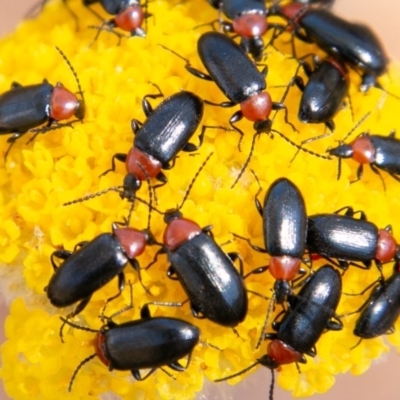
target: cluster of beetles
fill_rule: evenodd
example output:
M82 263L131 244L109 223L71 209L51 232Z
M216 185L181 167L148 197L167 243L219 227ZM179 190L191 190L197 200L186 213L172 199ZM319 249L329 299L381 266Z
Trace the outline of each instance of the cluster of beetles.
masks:
M153 83L158 93L146 95L142 102L147 121L132 120L133 146L128 152L113 154L110 168L103 175L115 170L118 163L125 163L126 173L122 185L70 201L67 205L88 200L113 190L131 203L129 218L124 223L114 223L111 231L77 244L74 250L56 249L50 258L54 273L45 290L52 305L59 308L74 306L74 310L62 320L60 336L65 325L96 332L95 353L81 362L75 371L69 385L70 391L81 366L96 356L111 370L130 370L135 380L142 380L164 366L180 372L186 368L180 360L189 356L200 340L200 329L187 321L169 317L151 317L148 303L141 309L141 319L119 324L101 314L104 324L99 331L82 327L70 320L86 307L94 293L114 278L118 278L118 293L107 300L106 304L121 294L125 285L124 268L129 263L136 271L141 284L146 291L137 257L151 244L160 247L147 269L157 262L159 255L166 254L170 265L168 276L179 281L185 292L193 314L234 330L246 317L248 309L248 291L244 282L248 276L269 271L275 281L269 302L283 310L272 324L275 333L267 333L265 325L259 341L269 339L267 353L243 370L216 380L227 380L242 374L259 364L273 370L284 364L306 362L306 355L315 357L319 337L327 330L340 330L344 326L336 310L342 294L342 276L348 268L368 269L374 264L382 277L366 288L372 292L364 305L353 313L360 313L353 332L360 340L377 337L391 331L400 311L400 248L392 234L390 225L382 229L367 219L364 211L355 211L349 206L330 214L308 215L303 197L298 187L289 179L282 177L271 184L262 203L256 195L255 203L262 222L265 248L256 245L248 238L233 234L238 241L243 240L254 250L270 255L269 263L244 274L240 253L226 253L213 237L210 225L203 228L180 211L199 175L212 154L207 157L193 178L179 208L163 211L157 201L157 189L168 182L163 170L172 169L176 156L185 157L181 152L198 152L208 126L202 126L197 144L190 142L201 124L204 104L225 107L240 107L227 122L226 130L234 130L241 139L244 133L236 124L244 118L252 122L256 136L263 133L277 133L301 151L324 158L338 157L339 162L344 158L352 158L359 163L356 180L362 179L364 163L377 174L385 173L400 181L400 142L393 133L385 136L364 133L350 143L341 143L322 156L294 142L273 128L272 111L283 112L286 124L295 129L288 119L285 100L289 87L296 85L302 92L298 116L301 122L324 124L329 132L335 129L334 119L349 94L348 68L355 69L361 76L360 90L366 92L372 87L384 90L378 79L387 71L388 59L378 39L368 27L348 22L332 13L333 0L301 0L268 4L263 0L209 0L200 6L213 6L218 17L210 30L200 36L197 45L198 54L206 72L194 68L186 58L164 46L164 50L181 59L187 71L197 78L214 82L228 100L218 104L202 99L194 93L183 90L167 98L154 109L148 100L162 97L161 90ZM57 49L75 76L79 90L77 95L58 83L55 87L48 82L25 86L14 83L12 89L0 95L0 134L9 135L5 159L13 151L18 151L17 141L27 133L36 135L85 121L85 98L76 72L62 49ZM316 44L327 54L327 58L314 61L314 68L304 58L297 59L308 78L306 84L300 76L294 76L280 102L274 102L266 88L266 68L260 72L257 63L262 63L266 50L287 30L292 34L292 56L296 58L295 39ZM83 4L103 21L96 35L105 29L122 38L127 31L130 36L146 36L146 21L151 15L148 4L135 0L83 0ZM130 215L137 201L149 207L149 211L162 214L166 225L162 243L153 236L149 225L144 231L129 227ZM390 261L395 265L393 274L388 280L382 276L382 266ZM97 2L111 18L105 21L91 6ZM149 199L139 198L138 193L144 183L149 186ZM328 263L317 269L312 268L314 258L324 258ZM251 162L251 151L232 189ZM67 11L80 20L67 0L63 0ZM267 23L269 16L279 16L283 22ZM263 40L268 29L273 31L269 44ZM272 381L269 399L274 398Z

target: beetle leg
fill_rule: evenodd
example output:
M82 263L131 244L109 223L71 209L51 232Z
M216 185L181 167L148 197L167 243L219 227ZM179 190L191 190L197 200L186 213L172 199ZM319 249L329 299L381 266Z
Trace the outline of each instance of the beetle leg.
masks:
M199 142L198 146L191 143L187 143L182 150L186 152L193 152L197 150L202 146L204 138L205 131L209 128L219 128L226 129L222 127L215 127L203 125L201 131L200 135L198 136Z
M269 252L265 249L260 247L253 244L249 238L246 238L234 233L232 233L233 236L242 240L246 241L251 248L256 251L262 253L267 253Z
M11 88L12 89L22 88L23 86L23 85L19 83L14 81L13 83L12 81Z
M200 319L204 319L207 318L203 315L202 314L200 310L198 310L191 302L191 309L192 315L196 318Z
M212 227L212 225L208 225L202 228L202 232L208 235L213 238L214 238L214 236L212 232L213 225Z
M318 354L317 353L315 345L310 349L310 350L305 352L305 354L310 355L308 356L314 357Z
M142 102L142 108L146 116L148 118L153 111L153 109L151 105L147 99L149 98L154 99L160 98L165 96L158 85L151 82L148 83L151 83L158 91L158 93L156 94L148 94L143 97Z
M280 102L272 102L272 110L281 111L279 110L284 110L284 117L285 123L289 124L291 127L293 131L298 132L297 128L288 120L288 112L287 108L283 103L284 99ZM285 95L282 97L286 97Z
M326 329L336 331L342 330L343 328L343 324L341 320L340 320L338 316L334 315L333 318L337 321L328 321L327 326L326 324Z
M112 159L112 163L111 168L102 173L99 177L100 177L104 176L110 172L114 172L116 167L115 164L115 160L117 160L124 163L126 162L127 154L123 153L117 153L113 155Z
M118 293L115 295L107 299L103 308L102 313L103 315L105 308L106 308L108 303L120 296L124 288L125 284L125 276L123 272L120 272L118 275Z
M89 302L91 298L91 295L86 298L82 300L78 304L74 311L71 313L67 315L66 320L72 318L78 314L86 307ZM63 330L66 323L64 320L63 323L60 328L59 335L62 342L64 343L63 336Z
M235 252L229 252L231 253L227 253L228 257L230 258L233 263L237 260L239 260L239 272L242 277L243 278L244 278L243 263L243 259L239 253Z
M56 257L60 259L65 260L70 257L73 253L73 252L65 250L55 250L51 255L50 259L54 270L55 270L59 267L55 264L54 257Z
M25 134L27 132L19 133L21 132L16 132L12 134L12 136L7 139L7 143L11 143L10 144L6 151L4 156L4 160L6 161L9 153L16 140L18 140L21 136Z
M136 133L143 125L143 123L136 119L132 119L131 122L131 128L134 134L136 134Z
M169 367L174 370L179 372L183 372L187 367L188 365L188 363L186 367L184 367L177 361L173 361L172 363L168 364L168 368Z
M172 280L178 280L178 277L176 276L176 272L172 265L168 268L167 273L167 277Z
M77 243L74 248L74 252L75 252L85 245L85 244L89 242L90 241L82 241L78 243Z
M140 371L135 369L131 370L131 372L134 378L139 381L143 381L149 377L151 375L157 370L157 368L153 368L143 377L141 377Z
M145 269L147 270L148 269L154 264L158 261L158 256L161 254L166 254L167 250L163 247L156 252L156 253L153 259L153 261L148 264Z
M209 75L193 67L189 64L186 64L185 67L189 73L190 73L198 78L209 81L213 81L212 77Z
M142 279L140 271L141 270L139 262L135 259L129 259L128 261L129 263L137 273L138 275L139 281L144 290L149 294L151 294L150 290L144 285ZM120 289L122 292L123 287ZM122 272L121 274L123 274Z
M164 169L168 170L174 168L174 167L176 163L176 159L180 156L176 156L174 159L169 162L166 163L162 165L162 169Z
M239 110L233 114L230 119L229 122L234 131L236 131L240 136L238 147L239 151L241 151L241 143L244 136L244 132L235 125L233 125L237 122L238 122L243 119L243 114L241 110ZM223 107L225 106L220 105Z

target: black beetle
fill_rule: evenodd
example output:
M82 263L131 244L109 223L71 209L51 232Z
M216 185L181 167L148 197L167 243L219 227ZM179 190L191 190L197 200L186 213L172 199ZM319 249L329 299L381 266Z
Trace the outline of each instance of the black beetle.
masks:
M313 71L309 64L303 61L302 64L308 79L305 85L301 77L297 76L294 81L303 93L301 98L298 116L299 120L305 123L324 123L332 132L335 126L332 119L337 113L343 105L344 99L348 95L349 87L349 81L348 72L346 66L341 62L332 58L328 58L317 62Z
M43 83L24 86L15 82L12 85L12 89L0 95L0 135L7 134L13 134L7 141L10 145L5 154L5 159L15 141L29 131L35 134L30 141L40 133L43 133L66 126L71 126L74 122L83 120L85 113L85 107L83 93L76 73L71 64L63 52L58 48L56 48L68 65L72 72L76 80L78 86L81 99L67 89L59 82L54 86L44 79ZM77 116L77 120L65 123L58 122L73 117ZM44 127L38 127L46 122L48 124Z
M212 155L212 152L200 167L190 185L179 208L167 211L163 217L167 225L163 237L164 246L157 252L153 262L149 263L148 268L157 261L159 254L167 253L171 265L168 271L168 276L172 278L176 274L184 289L189 299L194 316L207 318L216 323L225 326L233 327L243 321L247 313L247 293L244 285L242 261L238 253L225 253L215 241L211 233L212 225L202 228L194 221L184 218L179 210L184 204L197 177ZM233 263L237 258L240 263L240 275Z
M340 178L341 168L341 158L352 158L360 164L357 171L357 178L354 183L362 178L364 164L369 164L373 172L380 176L379 169L388 172L395 180L400 181L400 162L399 158L400 150L400 141L395 138L395 133L393 130L388 136L376 135L371 135L367 133L362 134L349 144L340 144L338 147L328 150L329 154L339 158L338 179ZM382 178L383 185L385 185Z
M145 2L145 6L143 7L140 0L82 0L83 5L89 9L95 16L102 20L104 19L94 10L90 6L94 4L99 3L106 12L114 17L108 20L104 21L100 27L92 27L99 29L99 34L101 30L107 29L121 38L123 36L115 31L114 28L118 28L122 30L130 33L130 36L138 36L145 37L146 33L142 27L144 20L151 15L147 11L147 1ZM62 0L66 4L68 0ZM72 11L71 11L75 18L76 17ZM98 36L94 39L96 40Z
M107 317L107 323L102 326L99 331L79 326L61 317L63 322L75 328L97 333L94 343L95 353L83 360L76 369L71 379L68 390L70 392L75 378L80 368L97 355L110 371L114 369L123 371L130 370L134 378L140 381L144 380L159 368L167 366L176 371L184 371L189 364L193 349L199 341L200 331L196 326L179 319L167 317L152 317L146 304L141 310L141 319L118 324L112 321L111 317ZM178 361L185 357L189 358L186 366L182 366ZM139 370L149 368L151 369L143 378Z
M175 209L167 212L164 218L167 225L164 235L164 252L167 252L169 261L171 265L167 275L176 274L184 289L190 301L192 310L195 316L201 315L220 325L233 327L244 320L247 313L247 295L243 279L233 264L234 259L240 259L240 269L242 273L242 262L237 253L226 254L209 234L212 226L201 228L198 224L191 220L183 218L181 213Z
M71 318L79 313L86 307L93 293L118 275L118 294L107 300L107 302L119 296L124 286L125 280L123 270L128 263L138 272L140 281L140 266L135 258L144 252L147 243L148 246L157 243L148 229L141 231L127 227L119 227L113 223L112 233L103 233L88 242L79 243L73 252L65 250L57 250L52 253L51 260L55 272L45 290L50 301L54 306L60 308L69 306L79 302L75 310L66 318ZM55 257L64 261L58 268L55 262Z
M275 181L270 187L265 197L263 209L258 203L258 210L262 213L263 221L263 231L266 251L271 257L268 268L270 272L276 280L274 288L277 303L282 303L291 290L288 282L294 279L299 272L302 258L306 247L307 225L307 218L306 209L303 197L296 185L286 178L282 178Z
M241 47L230 38L219 32L208 32L201 35L197 44L198 52L202 62L210 76L192 67L187 59L167 48L165 48L186 61L186 69L192 74L199 78L215 82L230 101L218 104L206 101L207 104L216 105L223 107L232 107L239 104L242 109L233 114L229 122L232 128L242 136L244 133L234 125L244 117L250 121L254 122L254 128L258 133L271 131L271 121L269 117L272 110L285 110L285 122L290 124L287 118L287 109L283 103L272 102L271 97L265 90L266 86L265 76L267 70L260 72ZM287 96L287 90L282 100Z
M380 87L377 82L377 78L386 72L389 61L380 42L370 28L364 25L348 22L337 16L328 10L321 8L313 8L308 5L296 3L291 3L281 7L277 6L271 8L270 14L275 15L279 15L289 20L289 24L294 28L294 34L300 39L307 42L314 42L323 50L335 58L339 58L363 73L362 78L361 90L366 91L372 86Z
M132 129L135 135L133 145L128 154L122 153L114 154L111 168L103 173L102 176L115 169L115 159L125 163L127 171L122 187L108 189L119 191L121 198L134 202L137 192L140 188L143 180L154 178L161 181L160 185L152 186L155 188L164 185L168 180L160 169L171 169L178 151L194 152L201 146L206 128L204 125L199 136L199 146L188 142L199 126L203 115L203 101L193 93L186 91L182 91L171 96L163 101L154 111L147 98L155 98L163 96L161 92L155 95L146 95L143 99L142 104L145 115L149 118L143 124L136 119L132 120ZM86 200L107 192L107 190L63 204L67 205Z
M281 321L273 323L276 333L266 334L264 338L273 340L268 344L267 353L246 369L230 376L216 380L216 382L223 381L238 376L259 364L273 370L284 364L295 362L306 363L305 355L316 356L315 346L320 337L325 330L342 330L342 323L334 313L341 297L342 284L340 274L329 265L325 265L310 276L298 294L289 296L288 301L290 306L285 313ZM273 396L273 380L271 381L270 400Z
M363 339L367 339L374 338L381 335L394 332L394 325L400 314L400 264L396 261L393 275L388 279L376 285L373 291L368 299L361 308L363 310L356 323L354 334Z
M310 216L308 220L307 247L310 252L322 256L333 263L332 258L338 259L338 263L334 263L343 269L347 269L350 264L362 268L369 268L374 260L380 270L381 265L394 259L398 259L400 250L391 232L391 227L388 226L384 229L378 229L374 223L367 221L364 213L360 212L360 219L354 218L355 213L351 207L346 207L332 214L319 214ZM345 210L345 215L338 214L341 210ZM357 263L361 261L362 265Z
M268 25L266 16L267 10L264 0L225 0L221 1L215 0L208 0L213 7L221 10L227 18L233 22L224 21L220 21L222 28L225 33L235 33L241 37L241 45L247 53L250 53L254 59L258 61L262 58L264 47L262 36L267 30Z
M302 194L293 182L286 178L281 178L274 181L266 194L263 208L256 197L256 206L263 219L263 230L265 249L255 246L247 239L246 239L252 248L258 251L270 254L271 258L268 266L255 269L252 273L262 273L268 269L273 277L276 279L274 286L275 299L278 304L282 304L285 300L287 295L291 293L291 289L289 282L296 278L301 269L301 260L305 250L307 233L307 217L305 204Z

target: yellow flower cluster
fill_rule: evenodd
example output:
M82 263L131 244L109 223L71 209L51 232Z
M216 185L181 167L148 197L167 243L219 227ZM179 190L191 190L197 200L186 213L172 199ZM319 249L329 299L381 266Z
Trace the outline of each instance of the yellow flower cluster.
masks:
M175 2L163 0L148 2L152 16L147 21L147 38L118 39L105 31L92 43L96 31L87 27L100 23L78 0L70 0L68 5L79 16L78 25L61 1L49 2L37 18L23 22L13 34L0 41L0 93L7 91L14 80L24 85L39 83L45 78L54 85L59 81L72 91L78 91L72 72L54 47L59 47L67 56L77 73L84 92L87 110L84 123L46 133L27 144L29 133L15 144L4 164L2 156L8 147L6 135L0 139L0 250L2 290L12 302L5 326L7 340L1 349L2 364L1 375L8 395L14 399L70 399L67 389L76 366L93 351L93 333L65 328L63 345L59 338L60 318L72 310L52 308L44 291L53 273L49 255L57 248L73 249L76 244L111 230L111 224L126 217L130 205L113 192L86 202L64 207L63 203L122 183L126 171L121 163L117 163L117 172L98 178L110 166L113 153L127 153L132 145L131 119L146 120L140 104L144 95L155 92L152 83L159 85L166 97L185 89L213 102L227 101L215 84L195 78L185 70L183 61L162 48L161 44L188 58L194 67L204 70L196 52L197 38L209 28L196 26L215 19L216 12L204 1ZM157 190L158 208L165 210L180 204L188 186L199 167L210 153L215 152L197 179L182 212L201 226L212 224L214 236L226 252L239 251L245 259L245 273L268 262L268 257L255 252L244 242L233 238L232 232L246 237L263 247L262 222L253 202L259 186L248 169L234 189L230 188L249 153L254 131L250 122L242 121L238 124L246 134L239 152L237 134L219 129L207 129L204 143L196 156L181 154L172 170L166 171L168 184ZM245 368L265 353L267 343L254 350L268 307L268 302L250 293L248 318L233 331L193 317L188 304L180 308L151 306L152 315L179 317L200 327L202 341L218 347L221 351L203 344L197 345L188 369L171 377L159 370L143 382L134 381L128 372L110 371L96 358L80 370L72 388L74 400L97 398L102 394L113 393L124 399L191 399L202 389L204 378L215 380ZM256 173L264 192L275 179L284 176L294 181L304 195L308 214L334 211L348 204L365 213L380 228L392 223L395 237L400 238L400 184L383 172L386 192L379 177L366 167L362 181L352 184L357 166L352 160L343 162L341 179L337 181L337 161L318 158L300 151L293 161L297 149L275 134L273 138L265 134L258 137L250 166ZM388 349L382 338L362 341L355 350L349 350L358 340L352 333L357 314L345 318L343 331L325 333L317 344L317 358L308 358L299 375L295 365L284 365L278 375L278 384L298 397L327 391L334 384L334 375L348 371L361 375L373 361ZM348 104L335 117L336 130L333 135L306 145L311 150L322 155L344 137L368 111L372 113L351 136L367 131L384 135L400 126L396 114L400 102L374 87L366 95L359 92L360 76L351 71L350 95L353 113ZM134 310L116 318L116 322L138 319L141 305L153 301L184 301L185 295L179 283L166 278L168 260L161 255L157 264L141 274L151 296L143 290L134 271L126 267L126 279L134 283ZM273 100L278 102L299 65L290 55L289 35L279 39L279 50L268 47L266 60L269 70L267 80ZM285 102L289 119L300 132L295 132L284 121L283 111L276 114L273 127L297 143L325 132L324 125L307 125L299 122L297 116L300 92L293 86ZM89 304L73 322L95 329L100 328L99 314L106 299L117 293L116 279L94 294ZM380 276L375 268L366 271L351 267L343 278L343 292L358 293ZM228 119L237 108L225 109L206 105L203 125L228 126ZM268 272L246 278L247 289L270 297L273 280ZM380 83L391 93L400 93L400 68L392 64ZM357 310L367 297L342 295L338 315ZM132 216L131 226L141 230L147 226L148 206L137 203ZM129 289L108 306L105 313L109 315L129 304ZM160 242L165 226L162 217L153 212L150 228ZM158 247L149 247L138 259L142 267L151 262ZM300 43L296 46L300 54L319 51L313 46ZM400 349L400 337L392 335L389 340ZM384 267L385 277L392 273L391 263ZM145 186L138 195L146 200L148 194ZM246 378L246 374L231 380L233 384ZM102 8L96 4L95 10L104 15Z

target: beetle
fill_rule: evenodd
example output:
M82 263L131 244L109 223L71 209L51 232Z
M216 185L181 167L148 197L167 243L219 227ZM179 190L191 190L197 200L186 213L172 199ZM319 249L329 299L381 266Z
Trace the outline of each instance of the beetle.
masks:
M163 235L163 247L157 251L153 261L148 265L147 269L157 262L159 254L167 254L170 265L167 274L172 280L176 276L187 295L191 305L192 312L195 317L204 317L222 326L234 327L244 320L247 313L248 300L243 278L243 264L239 253L225 253L215 241L211 233L212 226L201 227L194 221L183 217L180 210L184 204L197 177L213 153L211 153L203 163L190 184L182 202L178 208L165 211L164 221L167 225ZM240 273L235 269L234 260L240 260Z
M309 5L297 3L290 3L283 6L274 5L270 10L270 15L279 15L289 20L289 24L293 30L294 35L303 41L316 43L319 47L330 55L336 58L340 58L354 68L362 73L362 82L360 87L361 91L367 91L371 86L380 87L376 79L386 72L389 60L379 40L370 28L364 25L349 22L335 15L327 9L321 8L314 8Z
M141 319L118 324L112 321L111 317L107 317L107 321L98 331L77 325L61 317L62 322L75 328L96 333L96 337L94 341L95 352L80 363L74 372L69 384L68 390L70 393L75 378L81 367L96 356L107 366L109 370L131 371L133 377L139 381L144 380L158 369L167 366L176 371L184 371L190 363L192 351L199 341L201 331L195 326L180 319L168 317L151 317L148 305L144 305L141 310ZM184 357L188 357L187 365L183 366L178 361ZM141 376L140 369L147 369L151 369L145 376Z
M345 207L332 214L319 214L308 217L307 247L310 252L320 255L327 259L341 268L346 269L351 265L366 269L370 267L373 260L375 262L380 271L383 264L399 257L399 248L392 234L390 225L384 229L380 229L373 223L366 220L366 216L363 212L359 212L360 218L353 218L356 213L351 207ZM332 258L338 259L338 263L333 262ZM338 213L345 210L344 216Z
M90 6L99 3L106 13L115 16L108 20L104 20L100 27L91 26L99 30L95 40L98 38L99 33L103 30L108 30L120 38L124 35L122 35L113 29L117 28L130 33L130 36L136 36L145 37L146 33L142 26L145 19L152 15L147 12L147 0L145 2L143 7L140 0L82 0L83 5L102 21L104 19ZM62 0L77 21L77 16L68 6L68 0ZM48 1L46 0L43 5Z
M267 253L271 256L268 266L257 268L250 273L261 273L269 269L271 274L276 280L274 287L275 300L278 304L282 304L286 299L287 295L291 293L291 288L289 282L296 278L299 273L303 272L300 267L306 245L307 229L307 217L304 199L301 193L295 184L287 178L279 178L273 182L266 193L263 207L257 198L255 200L257 209L263 220L263 232L265 247L264 249L254 245L247 239L245 239L253 249L260 252Z
M76 73L66 56L57 46L56 48L61 55L71 70L74 76L78 86L81 99L67 89L59 82L54 86L45 79L43 83L24 86L16 82L12 83L11 90L7 91L0 95L0 135L11 134L13 135L6 141L10 144L5 154L6 159L15 141L28 132L34 133L34 136L29 141L33 140L39 133L45 133L66 126L71 127L73 123L83 120L85 113L85 105L83 93ZM74 116L78 119L64 123L58 121L69 119ZM41 127L40 126L47 122L47 126Z
M300 76L295 76L295 83L303 93L300 102L298 117L301 122L308 123L324 123L333 132L335 127L332 119L337 113L343 105L344 100L349 91L349 80L348 71L345 65L340 60L332 58L328 58L320 61L316 61L314 70L305 60L301 62L308 79L306 85Z
M209 75L191 67L189 61L172 51L176 55L186 61L185 67L190 73L199 78L215 82L229 101L218 104L209 101L205 103L225 107L232 107L239 104L241 109L233 114L229 122L233 129L243 136L243 132L233 124L245 118L254 123L254 128L258 133L271 131L271 121L269 117L272 110L285 110L285 122L290 124L295 131L294 127L287 119L287 110L283 102L286 97L288 88L280 103L272 102L271 97L265 90L266 86L265 76L268 71L260 72L241 47L230 38L219 32L206 32L200 36L197 45L197 49L201 60Z
M112 188L63 204L67 205L87 200L105 193L109 190L115 190L119 192L122 199L127 199L133 203L136 198L136 193L141 187L141 182L155 177L161 184L152 187L154 189L167 183L167 178L160 169L171 169L179 151L193 152L197 150L202 144L205 131L208 127L203 125L199 138L199 146L188 142L199 126L203 115L203 101L196 95L187 91L182 91L171 96L164 100L154 111L147 98L155 98L164 96L156 84L155 86L159 89L159 94L144 96L142 102L143 110L148 119L143 124L134 118L131 123L132 130L135 135L132 148L126 153L113 154L111 168L104 172L101 176L115 170L115 160L125 163L127 174L121 187Z
M225 21L220 21L222 28L225 33L235 33L241 37L241 46L246 52L251 54L254 59L258 61L262 58L264 47L262 36L269 28L267 22L267 9L264 0L249 0L245 1L239 0L209 0L209 3L215 8L220 9L231 22Z
M376 135L372 135L368 133L361 133L355 140L348 144L341 144L335 148L327 149L330 155L338 157L339 164L338 171L338 179L340 178L341 170L341 158L352 158L360 164L357 170L357 179L351 182L353 183L361 179L363 174L363 165L368 164L374 173L378 174L381 178L384 186L385 184L379 172L379 169L389 173L395 180L400 181L400 164L399 160L400 148L400 141L395 136L395 131L392 131L388 136Z
M154 245L156 241L148 228L141 231L128 227L119 227L115 222L112 226L112 233L103 233L88 242L82 242L76 245L74 251L60 250L54 251L51 256L51 262L55 271L45 290L52 305L59 308L67 307L79 302L74 311L66 317L71 318L79 313L85 308L94 292L98 290L115 277L118 276L118 294L107 300L107 303L121 294L125 283L123 270L128 263L137 271L141 283L140 267L136 257L143 253L147 245ZM56 259L62 260L61 266L57 266ZM62 327L60 333L62 338Z
M176 274L189 299L194 317L201 315L220 325L233 327L243 321L247 313L247 294L242 276L237 270L233 263L238 258L240 262L240 269L242 273L242 261L237 253L224 253L210 234L211 226L202 228L195 222L189 219L183 218L182 213L176 210L168 210L163 220L168 224L163 234L164 250L167 254L171 266L168 271L168 277Z
M362 339L367 339L374 338L381 335L394 332L394 325L400 314L400 265L397 261L394 268L394 272L391 277L383 282L381 281L375 286L373 291L368 299L361 308L362 312L359 317L355 325L354 334Z
M259 364L269 368L272 372L281 365L294 362L305 363L306 361L304 354L314 357L316 355L315 346L322 334L326 330L340 330L344 326L335 312L341 296L342 286L340 273L329 265L324 265L308 278L297 295L288 296L289 307L280 321L273 324L277 333L266 334L264 339L273 339L268 345L267 352L253 364L245 369L233 375L218 379L214 382L224 381L245 373ZM270 394L270 400L273 396L273 379L271 383Z

